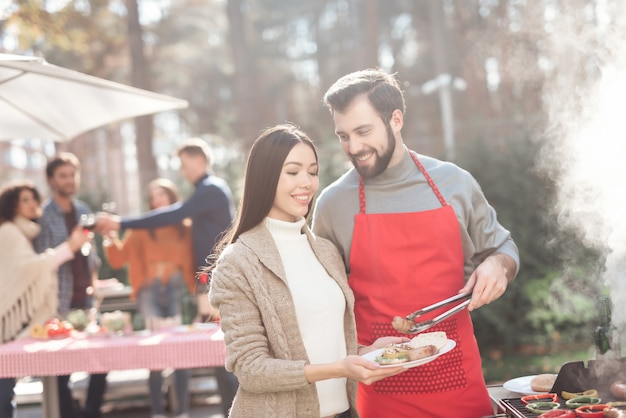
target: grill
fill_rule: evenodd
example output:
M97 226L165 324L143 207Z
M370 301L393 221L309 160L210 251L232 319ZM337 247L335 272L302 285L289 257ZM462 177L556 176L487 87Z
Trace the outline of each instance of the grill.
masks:
M581 392L590 389L597 389L601 398L603 403L614 401L620 401L610 394L610 385L617 380L626 380L626 358L614 359L590 360L586 366L583 361L565 363L561 368L554 385L550 392L559 394L563 391L574 392ZM516 418L537 417L537 415L527 410L520 398L509 398L500 400L500 405L508 418ZM559 395L559 402L562 408L566 409L564 400Z
M510 398L506 399L502 399L500 402L508 418L521 418L532 417L536 418L537 414L527 410L524 403L522 402L520 398ZM560 408L568 409L565 405L563 399L559 398Z

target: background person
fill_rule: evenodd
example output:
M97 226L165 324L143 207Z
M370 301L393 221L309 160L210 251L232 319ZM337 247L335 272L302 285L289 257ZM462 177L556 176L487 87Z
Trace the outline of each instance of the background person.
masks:
M89 207L83 202L75 198L80 182L80 164L75 155L70 153L60 153L49 161L46 167L47 180L53 196L44 204L42 217L38 220L41 226L41 233L34 242L36 251L41 253L66 241L70 233L79 223L80 216L91 214ZM90 309L93 305L93 298L87 289L94 289L93 281L97 279L97 266L99 261L94 251L86 256L77 251L72 260L61 265L58 272L59 282L59 312L63 316L73 309ZM85 407L81 414L83 418L101 417L100 409L106 388L106 374L90 374ZM81 415L77 409L68 384L71 376L58 376L60 413L62 418L75 418Z
M253 145L247 161L243 196L236 221L218 248L219 257L212 272L209 301L220 311L221 323L228 352L227 368L234 371L241 384L234 401L230 417L318 417L357 416L354 406L355 380L369 383L403 371L402 367L382 369L376 363L357 356L352 294L347 284L344 266L336 248L328 241L314 236L307 227L305 219L319 186L317 154L312 142L303 132L291 125L279 125L263 132ZM380 346L394 342L403 342L402 338L382 338Z
M193 194L185 201L132 218L120 218L119 216L103 213L98 214L97 231L106 235L110 230L156 228L182 222L186 218L192 218L192 236L195 272L199 271L207 265L206 257L211 254L214 246L224 231L229 227L233 216L234 206L230 189L225 181L211 173L211 154L208 145L200 138L191 138L182 144L176 151L181 163L180 171L187 181L195 186ZM228 372L222 367L215 367L215 373L222 402L223 412L226 417L237 388L237 382L233 374ZM203 309L207 309L205 316L209 316L213 313L208 306L206 292L204 286L198 293L198 314L203 315Z
M105 253L111 266L117 269L129 265L129 280L132 288L131 299L138 301L138 309L145 321L148 329L158 329L160 323L167 323L171 325L181 324L183 287L187 286L190 292L194 291L195 285L191 239L191 224L186 220L176 225L170 225L154 229L136 230L128 230L121 241L117 238L117 234L113 233L109 240L105 240ZM157 179L148 184L150 209L162 208L181 200L175 184L166 179ZM175 413L177 418L188 418L190 400L188 390L190 375L190 370L174 370ZM162 399L162 386L163 382L162 371L151 370L149 375L150 405L153 418L164 418L164 409Z
M355 166L322 192L316 206L313 223L314 232L333 241L339 248L349 271L350 285L355 295L355 311L359 344L369 344L380 336L395 334L390 322L395 315L404 315L461 292L474 291L468 309L454 315L429 331L443 331L458 344L453 351L424 366L414 368L401 376L387 379L371 386L359 385L359 410L363 417L408 416L449 418L463 411L464 418L474 418L494 414L482 373L480 357L469 312L500 297L516 274L519 263L518 251L508 231L498 223L495 211L488 203L475 179L468 173L455 165L409 151L404 145L401 133L405 109L404 97L395 78L381 70L365 70L346 75L334 83L325 94L324 101L331 112L337 134L344 152Z
M15 181L4 186L0 192L0 268L3 272L0 281L2 289L0 296L0 343L8 342L29 332L31 325L41 325L57 314L58 300L58 281L56 273L59 265L73 258L75 253L89 239L80 227L74 228L67 240L41 254L36 254L31 241L40 233L41 228L35 221L41 214L41 200L39 192L30 181ZM14 410L12 402L16 378L0 378L0 418L13 418ZM22 309L25 305L31 309Z

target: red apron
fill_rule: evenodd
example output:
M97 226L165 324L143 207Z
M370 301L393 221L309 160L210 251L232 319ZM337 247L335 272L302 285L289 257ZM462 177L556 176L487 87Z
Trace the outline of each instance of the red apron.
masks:
M457 294L464 284L464 262L459 227L453 208L447 204L434 183L415 155L410 154L441 203L441 208L421 212L403 213L366 214L364 185L362 177L360 183L360 213L356 215L350 258L350 283L355 295L355 312L359 344L369 345L380 336L401 335L391 327L391 319ZM445 331L449 339L455 340L457 344L453 350L431 362L370 385L359 384L357 406L362 418L419 418L452 417L475 418L494 414L483 377L480 357L469 312L464 310L427 331ZM453 304L419 318L424 320L437 316Z

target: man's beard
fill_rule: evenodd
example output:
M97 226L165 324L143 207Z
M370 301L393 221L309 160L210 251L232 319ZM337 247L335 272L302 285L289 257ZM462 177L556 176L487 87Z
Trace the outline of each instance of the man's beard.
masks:
M55 191L56 194L64 198L69 198L73 197L76 191L76 186L65 186L63 187L57 187Z
M377 176L386 170L392 157L396 144L394 135L390 125L388 123L386 127L387 137L387 148L381 156L375 150L375 157L376 159L374 165L370 167L359 166L357 158L362 154L351 155L351 160L358 173L364 178L372 178Z

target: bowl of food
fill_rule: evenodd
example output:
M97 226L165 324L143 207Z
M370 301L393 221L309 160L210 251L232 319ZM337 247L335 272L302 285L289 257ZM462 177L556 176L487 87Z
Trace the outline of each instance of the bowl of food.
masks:
M120 334L129 333L132 331L130 315L128 312L124 312L117 310L115 311L102 313L101 318L101 322L103 327L107 329L110 333L120 335Z

